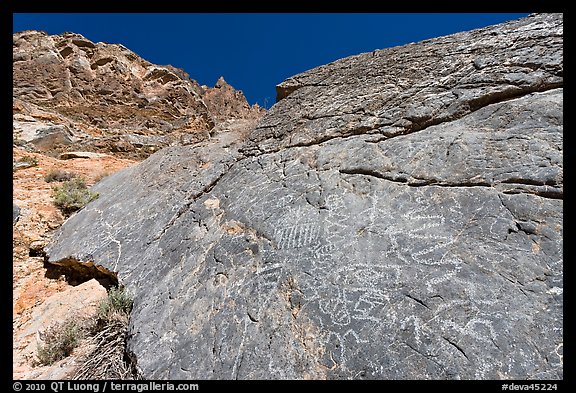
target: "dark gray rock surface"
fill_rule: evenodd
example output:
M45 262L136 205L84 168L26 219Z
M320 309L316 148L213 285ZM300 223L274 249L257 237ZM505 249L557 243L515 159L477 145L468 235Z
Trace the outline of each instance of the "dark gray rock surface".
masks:
M106 178L94 187L101 196L67 221L46 250L50 262L64 264L93 262L118 274L119 281L135 294L128 347L144 376L153 379L264 379L268 378L395 379L555 379L563 377L563 88L563 16L542 14L501 25L347 58L291 78L279 86L280 99L245 141L240 131L223 131L203 144L163 149L140 164Z
M13 204L13 225L15 225L18 220L20 216L20 212L21 210L14 202Z

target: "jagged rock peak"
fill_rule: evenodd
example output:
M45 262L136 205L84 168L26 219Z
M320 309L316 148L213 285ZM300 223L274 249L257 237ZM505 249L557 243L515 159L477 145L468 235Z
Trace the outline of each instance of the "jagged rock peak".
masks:
M143 153L151 153L144 147L150 147L152 152L163 146L176 144L183 139L194 141L204 140L216 124L227 120L252 118L256 121L264 113L259 109L251 110L243 95L227 84L225 97L214 101L210 93L206 98L204 89L183 70L169 65L164 66L152 64L121 44L94 43L80 34L67 32L59 35L51 35L38 31L26 31L13 34L13 97L20 107L33 105L44 111L49 111L53 119L63 119L67 126L73 124L72 131L81 149L133 153L137 150ZM15 134L22 134L21 130L30 128L31 124L16 124ZM67 147L60 146L58 153ZM220 103L227 108L219 108ZM31 115L28 111L21 115Z
M217 88L221 88L225 86L228 86L228 84L225 80L223 76L221 76L216 83L214 87Z
M208 88L204 89L203 96L204 101L213 117L218 123L230 117L237 118L248 118L256 116L260 118L266 111L257 104L250 106L242 91L235 90L232 86L227 83L222 75L217 81L213 88Z

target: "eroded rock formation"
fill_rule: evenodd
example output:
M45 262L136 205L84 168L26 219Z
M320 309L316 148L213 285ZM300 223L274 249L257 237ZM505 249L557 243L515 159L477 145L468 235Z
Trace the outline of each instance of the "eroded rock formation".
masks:
M74 149L114 152L118 155L136 158L145 157L162 147L179 143L183 140L196 142L207 138L214 126L223 121L238 118L260 118L265 111L258 106L250 107L242 93L225 84L226 94L214 94L212 90L220 90L220 80L214 88L202 87L183 70L170 66L159 66L146 61L121 44L95 43L76 33L51 35L38 31L24 31L13 35L13 59L14 137L20 144L29 142L36 151L63 152L72 144ZM208 106L204 99L204 94L208 95ZM214 95L222 97L215 101Z
M89 261L117 274L118 280L135 294L128 348L146 378L205 379L327 378L375 379L555 379L563 376L563 236L563 15L541 14L495 26L346 58L290 78L278 87L278 101L250 135L223 127L212 140L189 146L166 148L140 164L108 177L94 188L101 196L65 223L47 250L49 263Z

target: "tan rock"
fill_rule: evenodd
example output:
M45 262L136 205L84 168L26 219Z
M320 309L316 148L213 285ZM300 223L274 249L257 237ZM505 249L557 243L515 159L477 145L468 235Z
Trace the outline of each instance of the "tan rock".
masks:
M30 243L29 249L30 253L31 256L35 256L43 254L43 250L47 243L45 240L35 240Z
M63 322L70 318L82 319L91 317L95 312L100 301L107 296L107 291L94 278L88 281L75 287L71 287L65 291L57 293L45 300L41 306L35 309L29 321L24 326L18 338L23 338L35 334L45 329L55 322Z
M144 146L120 146L126 142L121 137L127 134L159 137L161 147L177 144L183 135L194 135L198 141L208 138L210 130L219 122L230 119L260 118L265 111L258 106L250 107L243 94L233 88L221 78L214 88L203 88L183 70L169 65L162 66L149 63L122 45L92 42L79 34L71 33L52 35L37 31L26 31L13 34L13 64L14 132L15 138L34 144L35 148L48 152L62 153L71 142L88 151L115 152L118 157L145 158L157 149Z
M261 117L266 111L258 105L250 106L242 92L235 89L225 81L223 77L220 77L214 87L206 89L203 95L204 102L206 103L208 109L213 117L217 122L221 122L227 119L234 118L242 118Z
M54 324L73 319L80 323L84 319L94 318L99 302L107 296L106 289L93 279L74 287L70 287L62 292L58 292L48 298L39 306L34 308L28 321L14 333L13 358L13 378L18 379L65 379L69 377L77 365L77 361L86 350L84 343L74 350L72 355L49 366L36 367L35 362L38 345L42 342L41 333Z

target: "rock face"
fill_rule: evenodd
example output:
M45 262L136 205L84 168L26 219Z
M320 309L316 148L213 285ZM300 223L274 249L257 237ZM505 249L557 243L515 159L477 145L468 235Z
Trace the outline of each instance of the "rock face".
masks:
M67 221L46 251L50 264L94 263L117 274L118 280L135 294L128 347L145 378L204 379L321 378L340 379L561 379L563 375L563 234L563 20L560 14L541 14L495 26L346 58L290 78L278 87L278 102L244 141L237 131L222 131L208 143L165 149L138 165L104 179L94 188L101 196Z
M159 66L146 61L122 45L92 42L79 34L71 33L51 35L38 31L24 31L13 35L13 65L14 137L23 142L31 142L36 150L62 152L73 142L76 149L100 151L112 151L128 157L146 156L162 147L177 143L182 134L194 136L195 141L204 140L212 128L221 121L232 118L261 117L264 111L259 107L250 107L242 93L225 84L229 93L225 108L214 105L211 91L219 87L218 82L214 89L203 88L182 70L171 66ZM208 94L209 105L204 101L203 94ZM229 109L241 108L243 113Z

